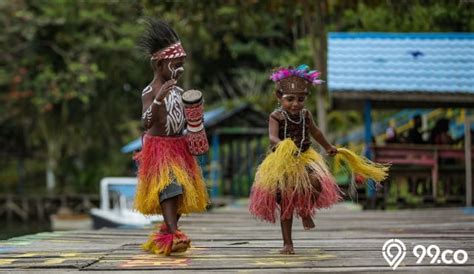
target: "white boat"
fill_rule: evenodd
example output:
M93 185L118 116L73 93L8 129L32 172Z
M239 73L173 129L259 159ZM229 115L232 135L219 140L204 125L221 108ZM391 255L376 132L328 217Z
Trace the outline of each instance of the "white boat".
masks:
M141 227L152 224L154 222L158 222L163 220L162 216L158 215L147 217L140 213L133 210L133 203L137 182L137 177L106 177L101 180L100 187L101 207L92 209L90 213L93 221L93 228L98 229L104 227L121 227L125 228L136 227Z

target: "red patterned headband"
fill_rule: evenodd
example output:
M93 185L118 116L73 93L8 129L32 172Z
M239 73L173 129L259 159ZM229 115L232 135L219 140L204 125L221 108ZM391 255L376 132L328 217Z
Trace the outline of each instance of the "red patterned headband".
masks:
M155 60L168 59L176 58L186 56L186 54L180 42L178 42L162 50L156 52L151 56L151 60Z

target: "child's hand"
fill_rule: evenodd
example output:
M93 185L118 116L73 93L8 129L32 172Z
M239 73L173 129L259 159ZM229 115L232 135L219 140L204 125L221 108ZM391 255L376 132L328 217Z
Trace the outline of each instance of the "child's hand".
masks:
M337 149L336 147L331 145L330 147L326 148L326 151L328 155L333 156L337 154Z
M155 97L155 100L160 101L162 101L168 94L168 93L172 91L175 86L177 82L176 80L172 79L167 81L163 84L158 92Z

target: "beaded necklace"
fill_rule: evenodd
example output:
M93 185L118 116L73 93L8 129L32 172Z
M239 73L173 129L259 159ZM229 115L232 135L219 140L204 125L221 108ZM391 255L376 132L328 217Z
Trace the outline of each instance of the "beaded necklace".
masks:
M302 147L305 140L305 115L304 110L301 110L299 114L299 121L295 121L289 117L289 114L284 109L280 108L280 110L282 113L285 119L284 130L284 139L286 139L287 135L287 131L288 121L292 122L294 124L301 124L302 122L302 139L299 146L298 156L302 155L301 154Z

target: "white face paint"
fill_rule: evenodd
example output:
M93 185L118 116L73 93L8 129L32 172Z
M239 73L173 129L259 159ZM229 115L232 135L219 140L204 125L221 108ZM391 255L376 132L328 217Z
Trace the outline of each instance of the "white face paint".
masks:
M175 79L175 78L179 71L180 73L184 72L184 68L181 66L175 69L174 70L171 66L171 62L169 63L168 64L168 68L172 75L171 74L171 79Z

